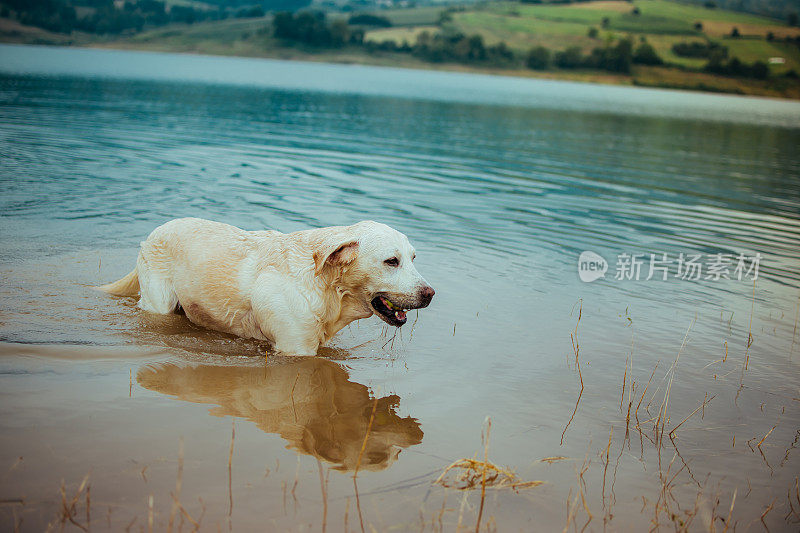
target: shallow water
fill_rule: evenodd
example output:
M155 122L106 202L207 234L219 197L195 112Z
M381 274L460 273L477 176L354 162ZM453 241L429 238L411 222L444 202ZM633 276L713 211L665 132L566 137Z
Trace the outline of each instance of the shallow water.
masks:
M432 484L450 462L485 453L480 434L490 416L489 459L543 485L526 490L489 490L482 516L502 530L561 529L568 520L588 529L636 530L691 520L689 529L723 528L735 492L732 519L740 529L759 529L761 513L771 530L797 530L787 495L800 468L800 338L796 332L800 285L800 104L784 101L384 68L109 51L0 46L0 341L0 491L2 527L35 530L60 522L62 479L69 500L89 473L93 529L148 528L149 496L156 530L168 528L183 445L180 502L201 528L361 529L475 528L481 491L462 492ZM417 267L438 292L433 302L395 336L376 319L361 321L341 332L316 360L263 359L264 344L202 330L180 316L154 317L138 311L134 302L93 292L88 286L118 278L134 264L138 243L159 223L180 216L200 216L252 229L295 230L375 218L405 232L417 247ZM761 255L758 278L728 279L680 279L647 279L650 254ZM578 276L578 256L589 249L609 262L607 278L584 284ZM641 280L614 280L620 253L644 254ZM660 447L652 429L669 386L668 421ZM369 427L356 487L351 477ZM83 495L73 519L87 523ZM693 413L669 439L666 434ZM577 341L580 376L571 332Z

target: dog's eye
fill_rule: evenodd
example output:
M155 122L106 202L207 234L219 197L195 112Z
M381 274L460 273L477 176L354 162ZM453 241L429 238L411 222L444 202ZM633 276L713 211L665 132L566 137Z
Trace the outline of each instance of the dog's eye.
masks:
M391 258L384 261L385 264L394 267L398 267L399 265L399 260L396 256Z

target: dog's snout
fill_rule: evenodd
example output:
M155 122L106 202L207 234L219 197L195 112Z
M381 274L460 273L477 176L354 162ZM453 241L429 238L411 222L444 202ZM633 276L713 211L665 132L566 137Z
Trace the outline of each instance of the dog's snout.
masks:
M420 289L419 295L423 305L423 307L429 305L432 299L435 294L435 290L430 286L426 285Z

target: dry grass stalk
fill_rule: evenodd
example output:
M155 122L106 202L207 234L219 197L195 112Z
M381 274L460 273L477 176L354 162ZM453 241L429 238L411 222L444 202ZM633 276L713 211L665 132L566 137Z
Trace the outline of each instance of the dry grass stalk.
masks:
M765 520L766 515L774 508L775 500L773 500L760 517L760 520L764 527L766 531L769 531L769 528L766 523Z
M789 506L789 511L784 518L787 522L792 518L794 522L800 522L800 482L796 476L794 488L795 489L794 500L792 493L792 486L787 491L787 498ZM797 509L795 509L794 501L797 501Z
M737 492L735 489L732 498L731 503L727 517L725 520L725 526L722 533L726 533L731 523L732 513L734 508Z
M299 481L299 472L301 464L299 454L297 457L297 462L294 482L291 490L291 494L293 498L295 509L296 510L298 500L296 496L296 489L298 485Z
M228 467L228 478L229 500L229 507L228 516L229 522L232 515L233 506L232 483L232 461L234 448L235 434L235 417L232 420L232 430L229 450Z
M582 314L582 298L579 301L580 304L578 317L574 331L570 335L575 356L575 363L579 378L581 387L573 412L561 435L560 445L563 445L565 433L573 420L578 408L584 389L584 384L579 362L579 343L577 337L578 326L580 322Z
M602 487L601 495L602 503L603 508L605 509L605 492L607 472L609 464L609 460L610 450L612 443L613 429L613 425L610 431L608 443L605 453L605 458L603 459L604 467Z
M640 399L634 412L634 416L637 421L637 427L638 425L638 411L642 403L650 384L659 365L661 361L657 361L655 366L648 381Z
M447 493L447 489L443 487L442 505L439 512L437 517L438 521L439 531L441 533L444 531L443 524L443 516L446 510Z
M753 342L752 331L752 323L754 311L756 281L754 278L753 289L753 296L751 306L751 314L749 320L748 336L746 344L746 348L742 371L742 374L748 368L749 364L749 349Z
M480 488L482 485L491 489L510 489L515 490L531 488L543 484L543 481L521 481L514 472L487 461L463 458L451 463L433 483L445 487L465 491ZM454 480L449 480L446 475L453 469L458 469L462 471ZM483 479L483 471L487 472L484 483Z
M88 490L89 473L83 479L74 497L67 503L65 484L62 479L60 493L61 491L62 505L60 516L60 521L63 529L64 524L68 521L80 529L88 533L90 525L90 514L89 510L90 500L88 494ZM87 515L87 522L85 526L76 520L77 514L76 506L86 488L87 491L86 502L87 507L86 511Z
M349 527L348 518L349 510L350 498L348 497L347 496L344 514L344 532L347 533L349 532Z
M484 463L481 472L481 497L479 511L476 523L475 533L478 533L480 529L480 525L485 501L486 477L486 473L488 461L488 452L491 423L491 419L487 415L486 420L486 431L484 441Z
M153 533L154 517L154 499L151 493L148 498L148 533Z
M373 424L378 401L378 393L376 392L371 414L368 424L367 428L357 460L356 466L353 475L354 480L357 476L370 432Z
M577 486L578 490L570 505L570 500L572 493L571 488L567 500L567 520L563 529L563 533L567 532L571 524L577 520L577 505L579 500L581 501L584 509L587 514L588 518L581 531L584 531L594 516L590 512L584 496L584 492L586 485L584 475L588 469L591 462L588 457L591 446L590 442L582 465L579 471L576 467ZM577 531L577 522L576 529Z
M777 426L777 424L771 428L759 442L756 446L760 449L761 447L761 445L766 439L774 430Z
M359 518L359 521L362 533L365 533L362 511L361 511L359 494L357 486L357 477L353 476L354 489L355 493L357 510Z
M319 458L317 458L318 467L321 489L323 504L323 511L322 532L325 533L326 529L327 521L327 514L328 506L327 499L326 480L323 476L323 467L321 462Z
M297 422L297 416L294 398L294 393L297 382L298 382L300 373L298 372L295 379L294 383L292 387L290 395L295 422Z
M178 468L175 491L172 495L173 501L168 524L168 532L171 533L173 528L175 517L178 511L181 491L182 487L183 459L184 448L183 445L183 439L182 436L179 440L178 463Z
M678 353L667 374L669 378L663 399L659 409L657 420L654 427L655 433L655 440L660 445L663 440L663 434L665 427L668 422L668 410L671 391L678 363L681 355L687 343L689 334L697 319L696 314L685 335Z
M569 457L561 456L551 456L553 457L548 457L540 459L539 461L541 462L545 462L551 464L558 461L567 460L568 458Z
M459 509L458 521L457 523L456 532L460 531L462 524L464 508L465 508L467 501L468 492L465 491L463 495L461 503Z
M700 406L699 406L686 417L668 433L669 437L673 438L675 431L684 423L696 413L700 410L704 409L705 405L715 398L716 394L709 399L704 399Z
M575 497L570 504L570 500L572 493L571 489L568 495L566 505L567 503L567 518L566 523L561 533L567 533L569 529L570 524L572 523L575 512L580 495L577 493Z

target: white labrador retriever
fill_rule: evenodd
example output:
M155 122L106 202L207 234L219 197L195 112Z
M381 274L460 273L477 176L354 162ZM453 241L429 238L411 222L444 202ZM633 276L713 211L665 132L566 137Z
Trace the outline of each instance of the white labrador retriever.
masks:
M184 218L170 221L154 230L141 245L136 268L121 280L97 288L113 295L130 296L140 293L139 308L164 315L183 309L189 320L204 327L245 337L271 341L277 351L292 355L315 355L319 347L352 321L377 315L389 325L399 327L406 323L406 310L427 307L435 293L414 267L415 251L405 235L381 223L366 220L350 226L327 227L286 234L275 231L246 231L227 224L194 218Z

